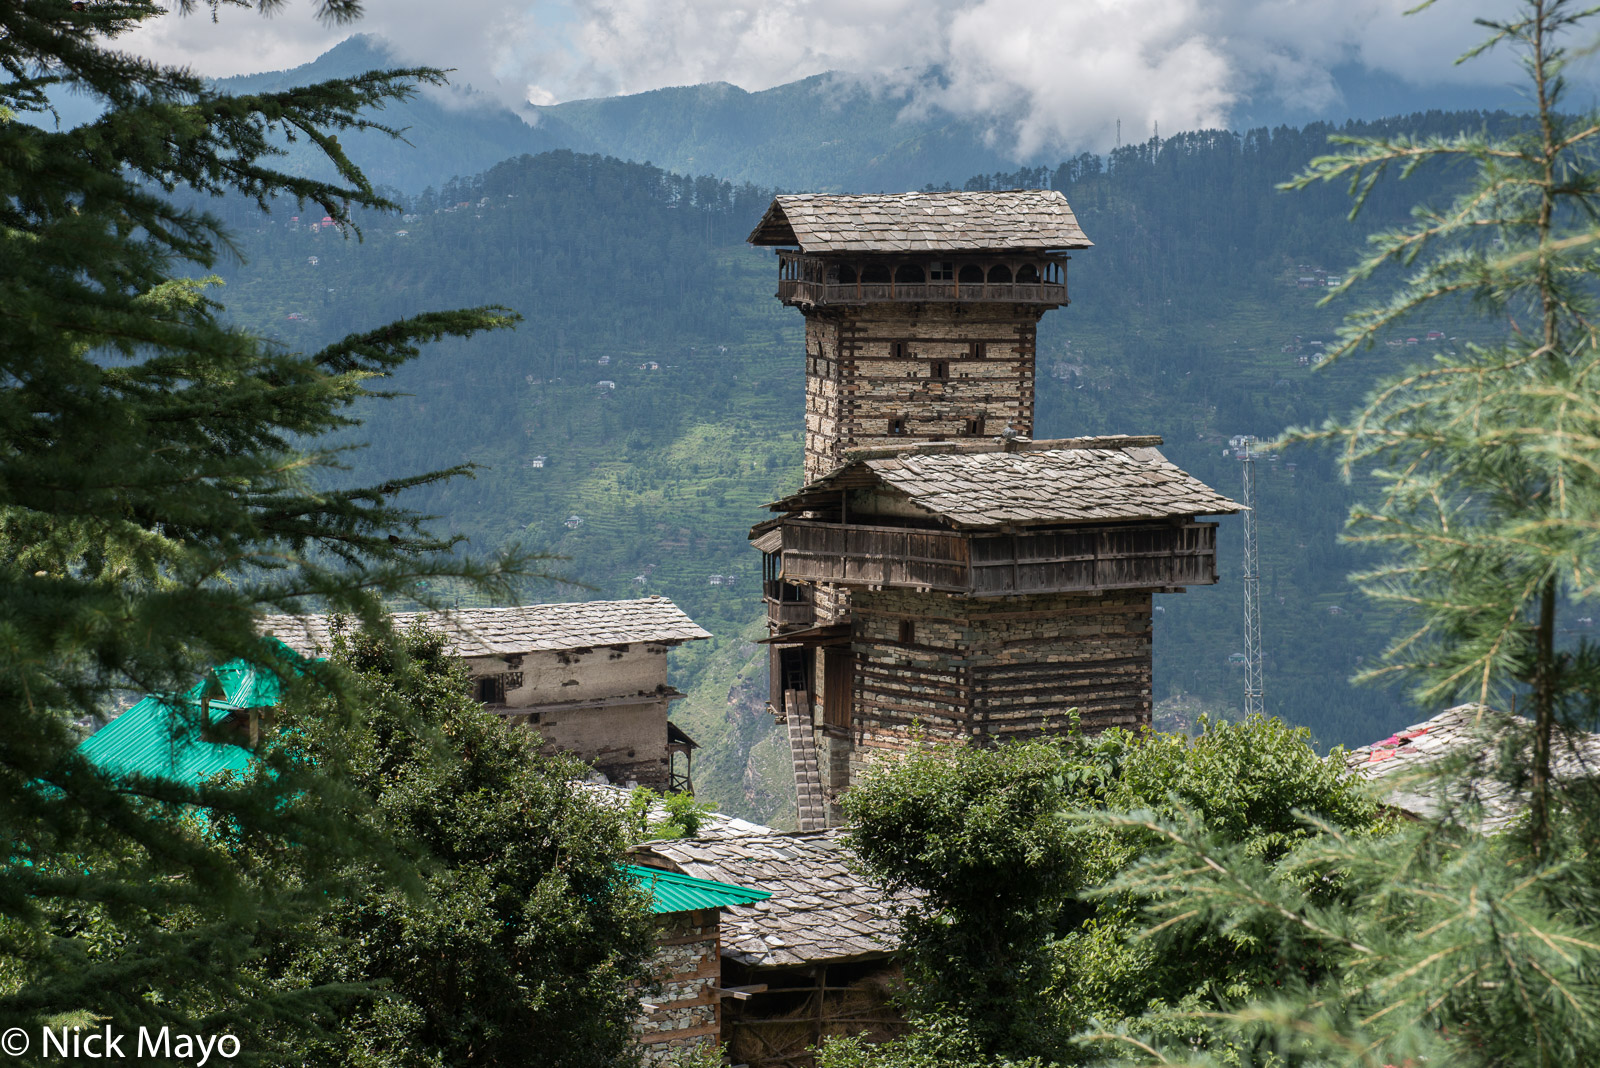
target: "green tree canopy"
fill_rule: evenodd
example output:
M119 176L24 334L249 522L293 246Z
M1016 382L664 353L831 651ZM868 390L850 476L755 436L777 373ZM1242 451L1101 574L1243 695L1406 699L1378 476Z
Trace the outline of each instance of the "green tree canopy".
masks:
M333 761L314 768L269 756L273 773L234 787L105 777L77 755L74 721L109 714L119 693L185 690L206 666L246 656L295 684L344 691L338 672L313 666L304 680L255 633L260 610L332 607L376 623L384 596L412 592L420 575L461 575L496 589L524 565L515 555L476 564L450 554L454 541L393 500L405 490L467 471L433 471L372 486L339 485L339 452L315 444L327 433L355 427L351 407L427 340L510 326L516 316L501 307L426 313L350 335L314 353L293 352L229 325L205 280L191 278L233 247L218 219L167 194L244 195L265 209L283 201L316 204L355 237L349 210L386 205L338 146L343 131L384 128L365 114L443 77L431 69L396 70L248 97L219 95L190 73L118 52L115 38L164 10L148 2L46 0L0 7L0 497L0 820L10 843L0 870L0 1026L36 1026L64 1014L241 1032L248 1055L270 1059L269 1023L315 1017L316 993L254 986L245 969L264 926L327 904L354 854L390 858L394 879L407 878ZM272 169L282 139L306 139L320 150L335 177L325 182ZM50 93L81 93L104 107L97 120L63 130L51 122ZM213 839L219 826L285 858L279 866L243 869ZM324 15L347 18L356 5L327 0Z
M1141 869L1147 853L1165 851L1164 821L1197 822L1263 870L1288 873L1296 855L1320 837L1306 819L1313 813L1361 838L1386 826L1377 807L1344 771L1339 754L1320 758L1309 745L1309 733L1261 716L1239 723L1204 723L1198 736L1110 731L1098 737L1004 745L994 749L931 746L877 767L845 800L857 853L874 879L923 892L905 920L908 1002L919 1031L878 1054L847 1043L827 1052L829 1068L866 1064L908 1068L924 1063L999 1063L998 1057L1076 1063L1092 1056L1074 1043L1078 1034L1134 1019L1181 1041L1204 1041L1210 1030L1190 1016L1275 987L1308 963L1321 966L1314 953L1292 952L1267 924L1188 924L1159 947L1140 937L1148 888L1123 888L1125 872ZM1296 876L1295 888L1315 884L1316 876Z
M354 984L374 990L342 1010L326 1038L297 1053L307 1064L391 1066L498 1065L608 1068L628 1061L631 1051L630 1022L638 1004L630 983L644 980L654 928L645 897L618 875L625 834L623 812L600 808L570 786L583 769L569 760L541 757L525 729L510 726L471 699L465 667L447 653L445 637L419 629L405 633L398 648L384 635L359 634L340 639L334 657L354 675L366 713L352 723L340 715L334 696L323 694L286 708L275 737L288 759L322 762L339 755L355 788L368 799L374 830L421 852L423 893L390 884L380 866L363 862L348 880L361 888L306 925L273 934L269 965L275 982L313 986Z

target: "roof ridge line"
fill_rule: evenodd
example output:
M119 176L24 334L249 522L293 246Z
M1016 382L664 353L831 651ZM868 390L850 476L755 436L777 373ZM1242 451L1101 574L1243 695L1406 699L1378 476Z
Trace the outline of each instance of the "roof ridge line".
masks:
M857 461L895 458L908 455L919 456L954 454L981 454L1007 452L1036 452L1081 449L1119 449L1162 446L1163 438L1159 435L1103 435L1069 438L1037 439L1018 438L1008 442L997 439L980 443L928 442L847 450L844 454L845 465Z

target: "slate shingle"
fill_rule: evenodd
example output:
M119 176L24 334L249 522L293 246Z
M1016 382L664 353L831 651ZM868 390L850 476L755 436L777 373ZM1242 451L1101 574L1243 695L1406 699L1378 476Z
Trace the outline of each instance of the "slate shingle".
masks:
M714 879L769 892L773 896L753 906L735 906L724 909L721 926L723 953L750 967L771 967L888 955L899 947L899 925L886 903L908 904L910 895L890 896L852 871L842 829L766 835L737 835L646 843L636 851L646 863L653 857L692 877Z
M1157 438L1074 438L1066 448L1057 442L1029 442L1007 452L998 446L952 451L946 445L912 449L885 457L876 453L848 463L771 507L775 511L793 511L806 507L805 498L828 490L831 483L859 476L863 468L882 484L919 507L959 527L978 528L1017 524L1035 525L1174 518L1237 512L1241 506L1173 465L1149 443Z
M1508 732L1529 730L1531 724L1510 714L1475 704L1457 706L1375 743L1348 752L1345 765L1356 774L1375 783L1392 806L1418 817L1435 818L1471 799L1481 807L1480 829L1489 834L1503 829L1522 814L1528 801L1499 780L1492 765ZM1552 748L1552 773L1556 779L1568 782L1600 778L1600 735L1578 731L1557 738ZM1453 775L1436 777L1429 773L1442 770L1452 758L1460 764Z
M498 656L644 642L674 644L711 637L670 600L659 596L635 600L587 602L484 609L461 609L430 613L394 613L395 626L402 629L418 619L450 636L452 655L460 657ZM324 656L334 644L329 617L320 615L264 617L259 627L304 656Z
M991 192L934 192L860 195L800 194L777 196L748 240L755 245L798 245L806 253L933 251L1038 251L1092 247L1064 196L1055 190L1016 190Z

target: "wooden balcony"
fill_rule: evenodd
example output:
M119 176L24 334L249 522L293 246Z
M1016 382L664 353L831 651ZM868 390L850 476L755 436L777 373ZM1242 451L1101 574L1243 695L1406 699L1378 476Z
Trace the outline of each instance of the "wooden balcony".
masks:
M972 302L1040 304L1054 306L1067 304L1067 256L1060 254L1038 254L1030 256L952 256L935 252L918 256L882 256L862 258L814 255L779 249L779 299L788 305L805 306L895 302Z
M1001 534L860 525L843 525L791 519L783 523L783 572L786 578L860 586L930 589L972 596L1183 587L1216 583L1216 523L1150 523Z
M809 627L814 625L817 616L810 589L776 580L764 582L764 599L767 609L769 630L778 631Z
M860 283L850 284L817 282L795 279L780 279L777 298L789 305L832 305L889 302L956 302L1025 303L1058 306L1068 304L1066 284L972 283L964 285L955 282L933 283Z

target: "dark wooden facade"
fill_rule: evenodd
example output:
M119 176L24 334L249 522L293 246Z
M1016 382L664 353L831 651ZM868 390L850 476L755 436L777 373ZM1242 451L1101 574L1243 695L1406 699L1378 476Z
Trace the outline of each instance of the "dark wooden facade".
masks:
M940 253L919 256L895 255L820 255L779 249L779 299L789 305L805 308L826 305L863 305L890 302L971 302L1033 304L1053 307L1067 304L1067 255L951 257Z
M783 523L782 574L791 583L827 583L897 587L961 594L975 597L1178 587L1216 582L1216 524L1189 521L1163 524L1113 525L1015 533L985 533L788 519ZM770 615L781 624L788 617Z

